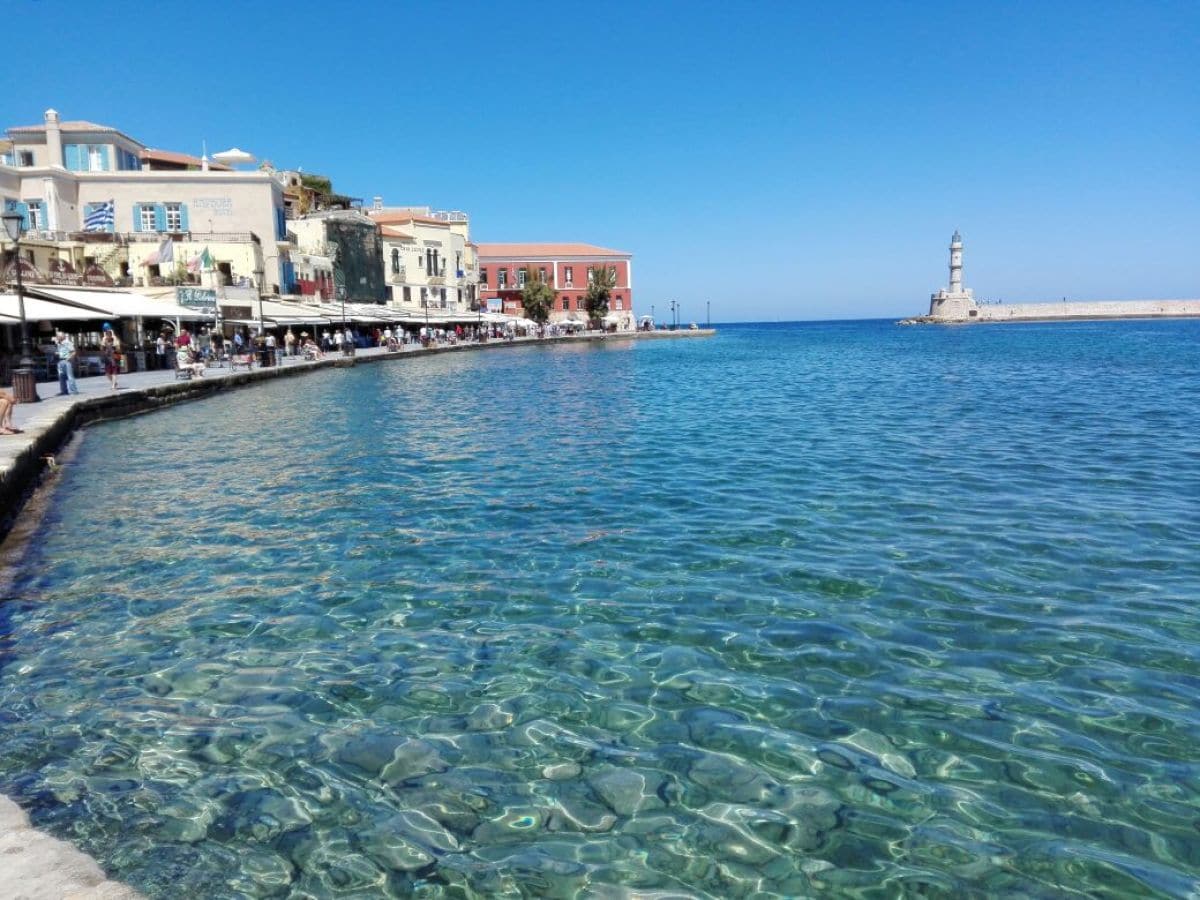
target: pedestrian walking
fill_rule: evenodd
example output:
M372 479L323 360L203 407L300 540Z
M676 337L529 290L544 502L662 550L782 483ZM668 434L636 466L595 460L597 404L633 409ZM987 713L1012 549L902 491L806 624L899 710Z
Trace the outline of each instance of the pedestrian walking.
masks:
M285 335L284 341L285 345L286 355L290 357L295 355L296 337L290 326Z
M74 372L74 362L76 355L75 343L61 330L55 334L55 342L57 346L58 363L59 395L64 396L70 394L75 396L79 393Z
M106 376L110 382L112 390L118 390L119 373L121 364L123 358L120 341L113 331L110 323L105 322L102 326L101 352Z

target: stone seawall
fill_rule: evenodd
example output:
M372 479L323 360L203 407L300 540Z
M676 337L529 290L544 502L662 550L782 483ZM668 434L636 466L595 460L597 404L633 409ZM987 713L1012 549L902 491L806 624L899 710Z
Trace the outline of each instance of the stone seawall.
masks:
M1012 322L1039 322L1147 318L1177 318L1200 317L1200 300L1133 300L1129 301L1076 301L971 305L969 314L958 316L943 316L925 315L902 320L901 324L958 324Z
M1062 319L1102 319L1156 317L1181 317L1200 316L1200 300L1139 300L1135 301L1105 301L1042 303L993 304L979 306L974 321L1044 321Z

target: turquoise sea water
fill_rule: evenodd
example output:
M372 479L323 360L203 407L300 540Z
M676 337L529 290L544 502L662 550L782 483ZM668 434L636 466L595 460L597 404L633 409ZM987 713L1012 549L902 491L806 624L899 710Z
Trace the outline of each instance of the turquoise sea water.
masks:
M858 323L725 327L715 339L499 350L324 372L89 429L0 615L0 788L31 810L36 823L92 852L112 874L157 897L1195 896L1200 882L1200 322L1140 322L941 328Z

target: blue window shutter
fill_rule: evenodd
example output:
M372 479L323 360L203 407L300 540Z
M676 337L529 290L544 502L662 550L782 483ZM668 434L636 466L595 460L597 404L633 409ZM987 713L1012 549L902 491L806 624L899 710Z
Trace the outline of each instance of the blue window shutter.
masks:
M133 232L141 232L141 204L136 203L132 205L133 221Z
M155 230L159 232L164 232L166 229L166 224L165 209L163 204L154 204L155 218Z
M187 204L180 203L180 229L185 232L190 231L189 226L188 209Z
M71 171L80 171L83 167L81 163L80 145L76 144L68 144L64 146L64 156L65 168Z

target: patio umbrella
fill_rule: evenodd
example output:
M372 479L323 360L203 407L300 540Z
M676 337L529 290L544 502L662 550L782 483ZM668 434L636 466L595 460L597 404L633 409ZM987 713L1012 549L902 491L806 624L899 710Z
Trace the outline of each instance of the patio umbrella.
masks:
M212 154L212 159L225 165L252 164L257 160L252 154L235 147L228 150Z

